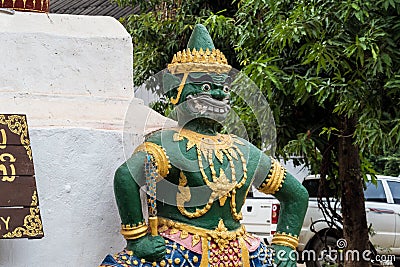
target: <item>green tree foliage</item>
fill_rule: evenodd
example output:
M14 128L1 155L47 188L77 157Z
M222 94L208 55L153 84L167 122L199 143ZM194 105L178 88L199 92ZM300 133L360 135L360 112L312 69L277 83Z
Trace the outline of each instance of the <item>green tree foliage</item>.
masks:
M396 150L400 142L398 104L400 99L399 80L400 55L399 51L400 1L358 1L316 0L312 1L299 0L295 1L242 1L237 14L237 25L241 34L236 49L239 62L244 66L244 70L268 96L275 114L279 140L278 144L281 154L292 154L303 155L303 160L316 172L328 177L338 177L333 180L323 179L324 183L338 188L338 195L342 197L343 233L348 242L348 248L361 251L368 248L368 240L360 174L374 173L376 167L372 165L370 159L375 155L383 155ZM353 266L367 266L367 262L348 262ZM354 140L354 145L346 141L346 137ZM396 157L396 153L389 156Z
M384 155L380 155L376 156L375 155L371 155L371 161L376 171L381 174L391 176L398 176L400 173L400 150L398 147L397 150L391 150L385 151Z
M280 140L280 146L285 152L307 155L304 159L318 160L313 164L318 172L323 156L332 158L328 162L336 162L334 148L337 137L340 133L337 129L340 115L357 116L358 122L354 137L362 155L364 169L371 172L367 159L372 154L382 154L398 146L400 139L399 129L400 71L399 35L400 23L400 1L331 1L242 1L237 14L237 23L241 37L237 43L236 49L240 63L245 66L244 70L269 97L270 102L275 111Z

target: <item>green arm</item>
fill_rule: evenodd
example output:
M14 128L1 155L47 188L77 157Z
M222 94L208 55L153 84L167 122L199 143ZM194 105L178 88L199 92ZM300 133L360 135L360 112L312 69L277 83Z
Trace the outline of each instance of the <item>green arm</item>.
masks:
M144 167L146 154L142 151L137 153L133 154L131 158L117 169L114 179L114 190L118 208L122 223L123 224L135 225L139 223L143 222L142 207L142 203L140 197L140 188L145 182ZM149 261L155 261L163 259L165 254L165 240L160 236L152 236L148 234L137 239L127 240L127 249L133 251L138 258L143 258Z
M281 232L289 233L293 235L299 235L307 209L308 205L308 193L306 189L288 172L282 186L279 191L273 195L279 200L281 205L279 218L277 228L277 232Z
M134 153L131 158L117 169L114 179L114 191L119 212L122 224L126 225L128 224L132 225L137 224L143 221L142 209L140 195L140 188L144 183L144 172L145 152Z

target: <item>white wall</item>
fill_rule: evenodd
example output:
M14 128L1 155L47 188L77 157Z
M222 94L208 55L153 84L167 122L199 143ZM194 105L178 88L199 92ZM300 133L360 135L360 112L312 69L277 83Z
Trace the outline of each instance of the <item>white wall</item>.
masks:
M114 199L112 182L115 169L126 160L123 146L127 147L126 156L143 138L143 129L135 128L123 145L124 118L129 106L135 115L130 117L134 125L142 125L151 112L138 99L132 98L132 45L130 36L119 22L109 17L95 17L16 12L12 15L0 13L0 114L27 114L42 218L45 237L39 240L0 240L0 267L90 266L97 266L108 253L114 253L123 249L125 242L119 233L120 221ZM150 120L153 129L159 120L155 114Z

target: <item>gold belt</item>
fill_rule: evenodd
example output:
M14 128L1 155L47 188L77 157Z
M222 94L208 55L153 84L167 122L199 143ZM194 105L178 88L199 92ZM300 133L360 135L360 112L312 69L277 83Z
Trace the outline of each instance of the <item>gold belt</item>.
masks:
M168 219L158 217L159 223L163 226L167 226L168 228L164 227L161 227L160 230L162 232L169 228L174 230L171 231L176 232L180 231L184 233L188 233L199 236L205 238L209 240L213 239L217 243L219 244L218 240L221 239L228 241L235 240L240 237L245 235L247 233L243 225L239 229L232 231L228 231L224 224L222 218L219 222L218 226L215 230L211 230L186 224L187 223L178 222Z
M160 232L164 232L170 229L170 234L181 232L181 238L187 236L192 233L193 237L193 240L198 239L200 243L200 236L202 243L202 258L200 266L201 267L209 266L208 252L210 248L209 245L209 241L213 240L218 246L221 250L226 249L229 244L229 241L238 240L241 251L243 267L250 267L249 258L249 253L243 237L247 234L247 233L243 225L239 229L232 231L228 231L224 224L222 218L219 222L218 227L214 230L207 229L190 225L185 223L179 222L174 221L166 218L158 217L160 227L159 230Z

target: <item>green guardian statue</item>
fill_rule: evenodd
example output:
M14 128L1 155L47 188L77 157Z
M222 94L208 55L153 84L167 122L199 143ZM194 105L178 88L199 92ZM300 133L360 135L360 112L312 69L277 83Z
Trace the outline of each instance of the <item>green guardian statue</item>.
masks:
M167 96L176 107L176 114L179 127L160 130L148 135L145 142L138 147L130 158L116 171L114 185L116 199L122 223L121 233L128 242L125 251L106 257L101 266L188 266L193 267L226 266L263 267L276 265L281 266L296 266L296 261L289 254L298 246L298 238L308 203L308 195L304 187L275 160L267 156L263 152L243 138L230 134L222 134L217 131L219 125L226 117L230 109L229 94L231 78L228 74L231 68L222 52L216 49L206 28L202 25L196 25L189 41L187 49L176 54L163 77L163 86ZM262 192L273 195L282 203L277 230L272 240L272 247L267 247L262 241L248 233L240 223L242 216L240 211L252 183ZM140 194L141 187L146 187L149 217L146 221L143 215Z

